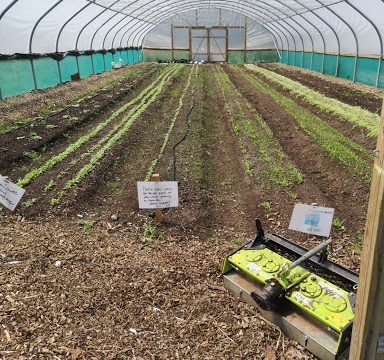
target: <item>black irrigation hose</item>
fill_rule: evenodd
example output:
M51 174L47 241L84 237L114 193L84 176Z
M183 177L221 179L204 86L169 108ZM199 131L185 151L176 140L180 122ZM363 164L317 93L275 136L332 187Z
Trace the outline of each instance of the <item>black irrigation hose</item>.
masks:
M173 154L173 181L176 181L176 150L177 146L181 144L186 138L188 134L190 127L189 120L190 114L191 114L193 110L195 105L194 103L194 99L192 99L192 104L190 109L185 118L186 129L181 139L174 145L173 146L172 150Z

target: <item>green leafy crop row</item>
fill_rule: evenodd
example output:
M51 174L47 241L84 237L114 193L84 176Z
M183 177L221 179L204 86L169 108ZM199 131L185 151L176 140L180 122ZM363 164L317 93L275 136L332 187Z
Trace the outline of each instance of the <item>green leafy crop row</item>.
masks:
M269 96L290 115L296 120L298 124L314 141L324 152L339 162L359 177L369 181L371 174L371 166L364 158L373 158L371 154L361 146L345 136L326 122L321 119L317 116L300 106L292 100L284 96L277 91L273 89L260 79L250 75L240 67L236 67L245 79L249 81L255 88Z
M162 156L169 141L169 138L172 132L182 107L184 98L190 86L193 73L194 71L195 73L195 78L197 77L197 73L198 67L194 65L193 69L191 70L188 78L187 83L182 94L179 98L179 103L177 108L172 119L171 118L171 123L169 128L164 138L164 140L158 156L157 158L152 161L145 178L145 181L149 181L158 162ZM195 92L193 88L192 93Z
M168 72L166 77L164 77L151 94L153 95L149 98L147 97L142 99L139 105L137 105L138 108L133 115L129 114L123 118L124 126L114 135L106 142L104 146L99 149L85 166L81 169L78 172L75 176L66 183L64 190L68 190L73 187L77 184L88 174L93 170L95 166L104 156L110 148L126 134L130 128L134 123L140 116L157 98L166 84L169 80L180 68L180 66L172 67L170 72ZM64 194L63 192L59 193L60 197Z
M278 74L274 72L254 65L248 64L246 67L258 74L262 75L269 80L278 84L293 94L301 98L308 103L317 107L323 111L333 114L360 127L367 129L370 137L377 137L380 119L379 116L357 106L352 106L344 103L334 98L330 98L295 81Z
M118 116L125 111L131 106L140 101L156 86L156 84L169 74L172 69L167 69L164 73L159 76L154 82L145 89L135 98L115 111L109 118L97 125L94 129L82 136L75 142L71 144L62 152L56 155L49 159L46 163L39 167L34 169L26 174L23 178L18 181L18 186L24 187L39 176L61 162L78 149L97 135Z
M264 184L275 185L285 189L291 188L295 184L300 184L303 180L303 176L289 161L279 144L274 137L272 132L268 126L256 111L252 105L245 99L230 81L227 75L221 68L217 75L225 101L226 101L225 108L230 118L233 129L238 138L239 144L244 157L243 162L246 172L251 174L255 171L250 168L249 156L248 152L256 154L258 165L256 169L258 177ZM244 110L246 107L247 113Z

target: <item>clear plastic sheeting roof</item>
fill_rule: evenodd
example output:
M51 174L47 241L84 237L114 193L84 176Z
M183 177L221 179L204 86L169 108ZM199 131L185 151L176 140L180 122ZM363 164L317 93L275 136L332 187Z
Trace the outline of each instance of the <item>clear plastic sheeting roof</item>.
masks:
M261 30L269 31L278 48L282 49L316 51L339 54L350 54L358 56L370 56L379 57L383 55L384 21L384 0L213 0L97 0L93 1L79 0L0 0L0 54L25 53L45 53L107 49L126 47L140 47L147 33L173 16L192 10L205 10L214 8L237 13L263 26L257 30L260 44L264 41ZM208 17L207 22L217 21ZM252 46L261 46L253 43Z
M164 21L148 33L143 44L144 48L159 49L172 49L172 40L171 27L173 27L173 41L174 49L189 49L189 44L188 27L208 26L219 26L228 27L228 49L233 50L239 50L244 48L244 27L246 22L247 32L247 50L260 49L269 49L277 47L270 32L256 21L248 19L247 17L236 12L209 8L211 9L203 9L188 11L174 16Z

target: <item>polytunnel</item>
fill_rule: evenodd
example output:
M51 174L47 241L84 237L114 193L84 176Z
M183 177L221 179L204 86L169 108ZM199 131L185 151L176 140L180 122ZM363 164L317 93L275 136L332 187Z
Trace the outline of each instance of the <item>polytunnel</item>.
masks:
M0 355L2 359L259 359L384 360L384 0L0 0Z
M210 44L218 48L212 52L225 55L223 60L231 62L276 61L328 74L379 87L384 87L384 76L382 70L384 19L381 15L384 10L384 1L380 0L260 0L254 1L204 0L152 1L100 0L91 1L59 0L43 0L38 2L30 0L1 0L0 5L0 85L2 97L5 97L55 85L70 80L70 75L77 72L84 77L111 69L111 63L121 59L126 64L149 60L188 58L192 55L195 40L188 39L199 33L198 28L216 26L216 42L220 34L224 44ZM188 34L188 29L193 29L192 34ZM228 30L230 39L225 39Z

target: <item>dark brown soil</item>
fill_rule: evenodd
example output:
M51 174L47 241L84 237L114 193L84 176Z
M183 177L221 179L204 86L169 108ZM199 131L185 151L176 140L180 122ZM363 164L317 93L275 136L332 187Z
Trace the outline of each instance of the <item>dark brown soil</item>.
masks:
M316 115L327 122L339 131L344 135L359 144L363 146L366 150L371 150L375 149L376 143L376 137L368 137L368 130L358 127L344 119L340 118L322 110L315 106L310 104L299 97L293 94L282 86L268 79L264 76L258 73L257 77L261 77L262 81L267 83L272 88L278 91L283 95L288 98L292 99L302 107L308 110L312 113ZM255 76L255 73L250 70L246 70L250 75ZM332 97L331 95L327 95L328 97ZM319 78L318 81L322 81ZM373 159L368 159L371 161Z
M80 103L77 102L66 107L65 109L37 120L28 125L4 134L0 134L0 138L1 146L0 151L5 155L0 157L0 169L4 174L8 167L13 167L16 160L20 166L23 160L28 160L28 153L33 152L45 151L53 142L67 138L70 133L80 131L82 126L86 125L89 121L97 121L99 117L104 115L111 107L116 108L116 105L124 103L132 97L132 92L139 90L146 86L154 73L155 68L143 74L138 74L122 81L119 85L118 90L114 87L107 90L101 91Z
M285 76L321 93L328 97L334 98L353 106L359 106L374 113L380 114L383 99L380 97L357 90L346 87L335 83L335 82L322 79L316 76L301 72L294 68L290 69L273 64L260 64L260 65L281 75Z
M232 81L252 103L256 109L269 126L287 155L304 176L304 185L300 192L300 199L305 203L316 203L336 208L335 216L345 220L346 231L351 243L346 247L351 249L356 240L357 232L362 230L365 225L369 191L369 185L347 171L343 170L337 162L321 153L317 145L301 130L294 119L274 102L270 97L258 91L247 81L229 67L225 67ZM359 259L355 258L353 265L355 269L359 266ZM347 260L351 267L351 259ZM290 218L288 213L286 218Z

